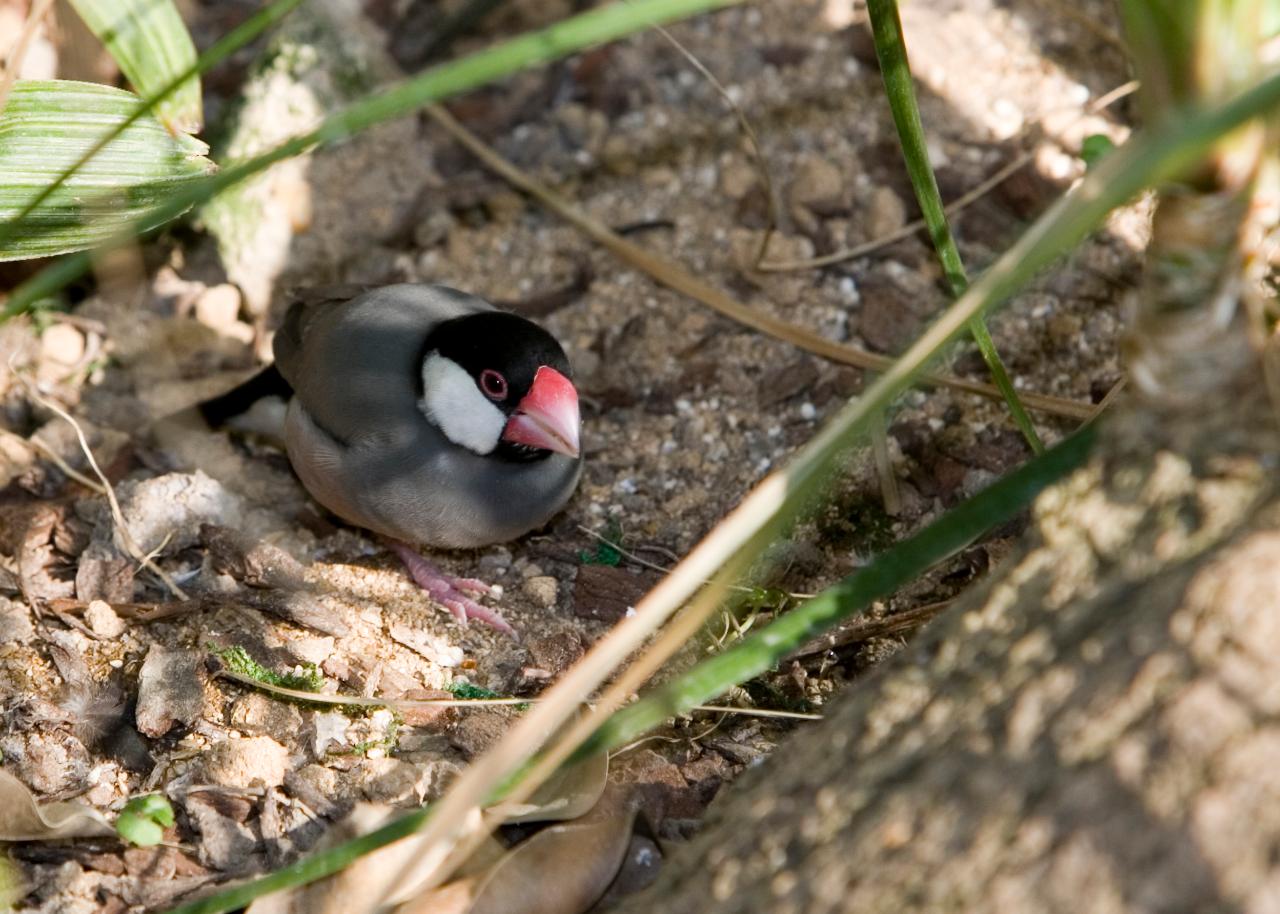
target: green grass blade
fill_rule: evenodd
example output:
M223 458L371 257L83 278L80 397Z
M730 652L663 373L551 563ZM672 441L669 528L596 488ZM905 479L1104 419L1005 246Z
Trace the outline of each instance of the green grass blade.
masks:
M174 196L147 216L146 225L161 225L216 195L220 191L280 161L321 145L339 142L364 129L520 71L651 27L732 5L742 0L638 0L608 6L575 16L547 28L500 43L494 47L432 69L405 82L379 92L328 117L315 130L288 141L252 159L227 166L221 172ZM49 279L38 276L14 291L0 317L0 321L21 313L55 290ZM73 264L58 268L65 282L78 275ZM75 259L81 271L87 268L88 258Z
M172 0L69 0L91 30L104 44L140 96L154 96L177 76L187 75L156 109L157 116L172 132L197 133L203 126L200 80L191 70L197 56L192 39Z
M220 63L248 44L295 9L303 0L276 0L221 38L198 58L188 70L176 75L173 80L134 109L128 116L102 135L74 162L70 164L52 181L47 183L11 218L0 220L0 250L4 250L15 234L26 229L27 218L34 213L73 176L102 150L139 119L148 115L162 102L191 76L201 74ZM50 294L58 290L53 288Z
M40 188L58 185L23 222L23 229L0 248L0 261L45 256L96 246L127 230L150 228L157 224L157 205L174 197L177 192L213 171L203 143L184 134L173 136L153 117L135 117L141 102L132 93L102 85L58 80L28 80L15 83L0 124L0 220L11 220ZM116 129L116 136L70 179L59 183L58 178L108 131Z
M1090 424L955 508L917 534L888 549L866 566L727 650L705 661L610 717L577 752L574 758L626 744L669 717L681 714L776 666L787 653L913 580L928 569L1024 509L1044 489L1083 464L1096 436L1096 427Z
M941 263L952 297L959 298L968 287L968 279L946 216L934 173L928 158L925 138L896 0L868 0L868 9L875 45L888 100L898 133L907 170L933 244ZM970 330L995 384L1001 392L1016 424L1034 451L1039 454L1044 448L1031 420L1013 385L987 328L980 318L972 322Z

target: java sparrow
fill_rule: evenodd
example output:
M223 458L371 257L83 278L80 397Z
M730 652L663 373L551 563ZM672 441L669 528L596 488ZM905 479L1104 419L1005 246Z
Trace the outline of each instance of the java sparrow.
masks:
M550 334L525 318L498 310L481 298L441 286L399 283L350 298L292 305L273 343L276 368L293 390L284 425L288 456L303 485L317 501L347 521L388 537L416 581L460 619L477 618L510 633L501 616L467 596L492 590L480 581L450 578L437 570L407 544L446 548L470 548L511 540L545 523L566 504L582 472L579 405L566 354Z

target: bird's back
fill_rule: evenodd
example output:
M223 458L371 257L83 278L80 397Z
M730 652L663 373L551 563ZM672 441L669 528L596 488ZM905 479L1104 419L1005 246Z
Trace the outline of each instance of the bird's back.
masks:
M442 321L492 307L481 299L445 287L411 284L385 286L351 299L332 298L295 303L289 310L273 344L277 367L317 425L345 444L398 422L418 422L417 395L424 346L428 335Z

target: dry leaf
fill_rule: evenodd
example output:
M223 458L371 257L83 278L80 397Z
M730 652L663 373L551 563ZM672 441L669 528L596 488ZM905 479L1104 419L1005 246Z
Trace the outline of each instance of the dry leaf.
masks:
M480 881L479 877L468 877L450 883L430 891L399 909L398 914L403 914L407 911L420 912L431 912L431 914L468 914L475 899L475 894Z
M93 837L115 835L115 830L102 815L90 807L75 801L67 801L39 804L29 789L20 780L0 769L0 841L48 840L66 838Z
M607 781L609 767L607 753L598 753L574 765L562 768L544 782L527 802L512 809L510 814L504 817L504 824L515 824L527 822L547 822L572 820L589 813L596 805L604 791Z
M74 595L75 581L69 578L56 544L59 527L66 524L71 509L65 504L46 503L41 505L31 514L17 554L17 565L22 593L30 600L46 600Z
M524 914L582 914L604 894L620 869L631 839L636 810L620 790L611 790L603 796L588 815L573 822L547 827L511 850L474 886L465 887L475 894L470 906L460 909L461 914L507 914L516 910ZM446 893L450 885L410 901L397 909L395 914L434 914L444 900L454 901Z

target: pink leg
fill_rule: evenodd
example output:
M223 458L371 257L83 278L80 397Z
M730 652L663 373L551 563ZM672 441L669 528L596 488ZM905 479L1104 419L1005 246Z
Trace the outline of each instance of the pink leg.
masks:
M494 588L480 580L469 578L456 578L446 574L405 543L388 539L387 544L401 559L414 581L436 601L447 608L465 628L469 619L476 619L515 638L515 632L496 609L482 605L467 595L469 593L481 596L494 594Z

